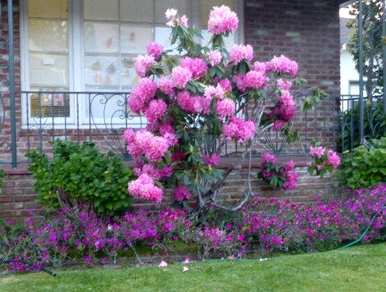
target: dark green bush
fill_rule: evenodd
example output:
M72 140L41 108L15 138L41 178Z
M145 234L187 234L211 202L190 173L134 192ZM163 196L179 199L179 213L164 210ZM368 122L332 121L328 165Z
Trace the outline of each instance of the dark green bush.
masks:
M350 153L344 154L343 161L339 175L343 185L354 189L367 187L375 185L380 182L386 182L386 137L382 137L384 138L371 140L369 144L365 146L363 145L356 148Z
M359 109L359 103L355 102L353 108L347 111L342 113L340 120L340 132L338 141L338 149L342 152L347 149L351 147L351 143L353 144L352 147L354 148L360 145L360 126L359 122L360 118ZM378 99L371 105L368 101L365 105L364 112L364 135L367 140L372 139L378 139L386 135L386 115L383 109L383 103L382 99Z
M128 183L133 177L132 171L128 167L124 165L119 157L112 153L105 154L98 151L93 143L87 143L79 144L67 141L55 141L53 145L53 158L49 159L47 155L37 150L30 151L27 156L31 161L29 168L35 179L35 188L38 194L38 200L46 207L55 209L63 205L70 206L70 207L82 204L91 207L98 215L116 215L128 209L131 204L131 199L128 194L127 187Z

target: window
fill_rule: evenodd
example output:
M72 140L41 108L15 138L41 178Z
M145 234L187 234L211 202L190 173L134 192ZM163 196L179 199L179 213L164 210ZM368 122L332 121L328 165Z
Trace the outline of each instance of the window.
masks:
M57 122L64 118L69 122L77 116L81 124L90 119L89 113L92 112L94 118L100 116L107 109L98 104L93 105L81 96L74 97L63 92L127 92L137 80L133 66L133 57L145 53L146 46L152 39L170 49L170 28L165 25L166 20L164 14L167 8L177 8L180 14L186 14L189 18L190 24L201 27L205 42L209 39L206 28L209 11L212 6L225 4L237 11L236 0L81 0L21 0L22 16L22 29L21 33L22 45L22 86L25 91L37 91L28 95L23 103L25 107L24 111L31 118L38 117L55 118ZM229 44L234 42L238 35L234 35L227 38ZM115 102L115 106L109 108L110 112L117 109L119 102Z

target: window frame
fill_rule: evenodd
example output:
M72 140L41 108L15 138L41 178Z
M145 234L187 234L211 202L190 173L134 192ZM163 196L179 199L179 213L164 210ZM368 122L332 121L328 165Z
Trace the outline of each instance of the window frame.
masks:
M68 66L67 70L68 74L68 89L62 92L86 92L85 76L86 54L84 45L85 37L85 22L90 21L84 18L84 1L74 0L68 0L68 6ZM31 117L30 97L22 93L21 98L22 128L42 128L42 123L31 124L31 119L49 120L49 122L43 123L49 126L53 123L57 129L89 128L90 124L90 118L84 113L89 112L87 98L76 106L76 100L70 96L69 113L69 117ZM31 91L30 82L29 62L30 58L28 25L29 21L28 10L28 0L19 0L20 14L20 66L21 90L24 92ZM239 17L239 29L235 36L235 42L240 43L244 41L244 0L233 0L235 4L235 11ZM200 23L200 1L193 0L189 0L188 6L191 9L190 24L198 26ZM121 80L119 85L120 89L116 90L88 89L87 92L106 92L109 94L115 92L123 92L127 89L122 89ZM143 117L131 119L129 125L134 127L143 124ZM124 24L130 23L130 21L113 21L97 20L101 22ZM155 39L155 28L158 23L153 18L153 39ZM122 56L120 48L118 56ZM93 128L97 129L98 122ZM118 128L123 126L117 123ZM119 25L119 35L121 28ZM104 121L99 121L101 125ZM129 53L122 55L131 55ZM143 21L138 24L143 24Z

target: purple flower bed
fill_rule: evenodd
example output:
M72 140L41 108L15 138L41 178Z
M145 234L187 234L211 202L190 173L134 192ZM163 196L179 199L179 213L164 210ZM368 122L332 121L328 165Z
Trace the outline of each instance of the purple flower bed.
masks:
M8 270L20 271L40 270L49 265L60 265L70 261L83 261L86 265L115 262L116 258L126 256L136 247L144 245L157 250L171 252L171 242L182 241L195 247L201 257L242 256L248 251L253 250L260 253L268 254L281 251L289 252L312 251L334 248L358 238L363 230L369 225L373 214L379 214L369 232L363 240L367 242L385 239L386 217L386 184L381 184L370 189L359 189L346 199L317 200L311 204L290 202L286 200L255 197L244 209L231 219L223 218L222 223L203 223L184 210L168 208L158 211L139 210L134 212L129 212L118 218L99 218L92 212L74 209L62 209L53 215L34 222L29 218L22 227L0 225L0 254L7 262Z

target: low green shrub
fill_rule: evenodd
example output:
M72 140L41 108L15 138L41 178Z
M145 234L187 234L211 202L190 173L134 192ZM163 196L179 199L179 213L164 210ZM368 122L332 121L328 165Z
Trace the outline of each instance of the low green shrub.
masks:
M342 184L353 189L372 186L380 182L386 182L386 137L382 137L384 138L371 140L369 144L365 146L363 145L356 148L350 153L346 153L343 157L343 162L339 174Z
M68 141L58 141L53 142L53 158L49 159L47 155L37 150L30 151L27 156L31 161L29 168L35 180L35 188L38 194L38 200L46 207L55 209L64 205L69 206L85 205L93 209L98 215L116 215L128 209L131 204L131 198L129 197L127 189L128 183L133 177L132 171L128 167L124 165L119 157L112 153L102 153L98 151L94 144L88 142L81 144Z

